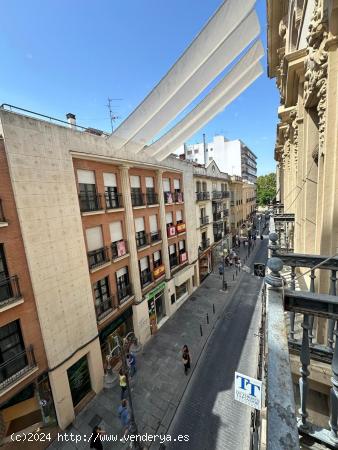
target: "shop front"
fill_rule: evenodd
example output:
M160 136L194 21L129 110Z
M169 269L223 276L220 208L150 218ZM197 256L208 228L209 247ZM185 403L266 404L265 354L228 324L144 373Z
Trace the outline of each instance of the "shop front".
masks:
M165 298L165 289L166 283L162 282L154 289L146 295L146 299L148 303L148 307L150 327L151 334L155 334L161 324L161 321L166 317Z
M202 282L209 274L212 270L212 253L211 248L209 248L203 252L199 255L199 272L200 282Z

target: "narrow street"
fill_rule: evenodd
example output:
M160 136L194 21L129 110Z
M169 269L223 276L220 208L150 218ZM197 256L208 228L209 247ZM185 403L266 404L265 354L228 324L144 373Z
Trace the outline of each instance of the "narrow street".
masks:
M240 450L249 448L251 409L235 401L233 389L234 372L238 371L255 378L257 367L258 338L257 334L259 329L261 306L258 295L263 281L249 273L243 272L241 280L217 325L198 364L169 430L171 437L189 434L189 443L180 442L172 443L165 448L172 450L177 449L211 450L218 449ZM267 258L267 238L258 249L254 261L265 263Z

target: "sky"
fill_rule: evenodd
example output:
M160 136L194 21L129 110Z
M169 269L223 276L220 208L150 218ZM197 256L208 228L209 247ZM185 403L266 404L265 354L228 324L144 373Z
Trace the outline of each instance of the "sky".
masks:
M6 103L65 120L65 114L69 112L76 114L78 124L111 132L107 98L113 98L112 105L116 119L115 127L125 119L166 73L221 4L222 0L108 0L57 1L33 0L25 2L21 0L0 0L0 7L2 19L0 47L1 57L0 84L0 104ZM275 81L267 78L266 54L262 62L265 73L222 112L189 139L188 143L201 142L204 132L208 141L218 134L223 134L229 139L242 139L258 157L258 176L276 170L273 157L279 99ZM257 0L256 8L261 26L261 39L266 50L266 19L265 0Z

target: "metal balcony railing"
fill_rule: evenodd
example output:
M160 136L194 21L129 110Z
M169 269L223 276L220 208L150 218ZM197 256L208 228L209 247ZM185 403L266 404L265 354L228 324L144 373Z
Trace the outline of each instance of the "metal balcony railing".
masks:
M178 264L178 258L176 254L171 254L169 255L169 259L170 267L171 269L177 266Z
M136 233L136 244L137 248L139 248L143 247L147 245L149 245L149 235L144 232L140 232Z
M175 197L174 193L167 191L165 191L163 192L164 196L164 200L165 204L170 204L174 203L175 199Z
M128 252L128 250L127 241L123 239L122 240L113 242L111 245L112 255L112 259L116 259L121 257L127 254Z
M220 212L215 212L217 213L213 213L213 220L214 222L222 220L222 213Z
M157 242L161 240L161 231L157 230L158 231L151 232L150 235L150 242L153 243Z
M223 218L226 217L230 216L229 215L229 209L224 209L223 212Z
M7 222L5 217L4 215L2 203L2 201L0 198L0 222Z
M112 296L104 300L101 300L100 303L96 304L95 307L97 320L98 322L105 318L108 315L115 309L117 309L117 307L114 303L114 296Z
M221 240L222 238L222 232L217 232L215 233L214 231L214 241L217 242Z
M201 241L199 249L201 250L199 251L203 251L210 247L210 239L208 238L206 239Z
M203 191L201 192L196 192L196 200L199 201L210 200L210 192Z
M92 269L96 268L104 264L109 261L109 255L108 248L106 247L102 247L102 248L88 252L87 255L88 260L89 268Z
M121 286L118 286L116 294L120 305L127 301L133 294L132 286L130 282L129 284Z
M212 191L212 198L213 200L222 199L222 191Z
M118 193L108 192L105 193L106 209L115 209L122 208L123 206L123 201L122 194Z
M178 203L183 203L184 201L184 197L183 192L179 191L180 192L175 192L174 194L175 202Z
M154 192L148 192L147 191L146 196L147 205L157 205L158 203L158 194Z
M0 392L18 381L28 373L28 372L36 367L36 363L33 349L32 345L26 349L20 352L11 358L4 362L0 364Z
M209 216L204 216L200 217L200 225L203 226L209 224Z
M338 258L303 254L281 253L276 230L274 216L270 220L270 258L267 264L271 272L266 277L267 326L266 333L267 398L267 449L282 450L286 448L300 449L299 434L303 435L303 440L313 440L331 448L338 448L338 346L335 341L338 334L337 322L338 316L338 299L336 289ZM317 416L312 414L313 420L309 421L309 397L316 394L309 387L309 380L315 361L319 361L321 373L332 372L328 424L327 429L314 422ZM296 411L293 381L291 371L289 349L293 356L293 362L299 354L300 377L298 381L300 401L299 414ZM328 293L315 293L315 279L319 271L330 271ZM307 271L310 275L310 290L295 290L301 287L299 279L306 286L304 279ZM323 343L316 340L323 340L322 331L327 329L327 335ZM288 311L288 322L285 321L285 311ZM299 272L298 268L306 268L306 271Z
M145 196L144 194L140 192L141 193L131 193L131 198L132 206L135 207L141 206L145 206Z
M0 281L0 307L2 307L14 302L22 297L20 289L18 277L16 275L4 279Z
M79 197L80 209L81 212L91 212L95 211L100 210L102 209L101 194L80 193L78 196Z
M229 198L230 196L230 192L228 191L221 191L222 198Z
M149 270L151 269L148 269L141 272L140 273L140 279L142 288L146 287L149 284L153 281L153 276L151 271Z

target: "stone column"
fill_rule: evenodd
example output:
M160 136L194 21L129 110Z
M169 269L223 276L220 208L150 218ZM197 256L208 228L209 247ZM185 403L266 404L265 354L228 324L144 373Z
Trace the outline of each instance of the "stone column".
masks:
M165 270L166 278L168 281L171 277L169 258L168 245L167 231L166 224L166 218L164 198L163 191L163 170L157 170L157 186L159 202L159 217L161 233L162 241L162 260L165 266Z

